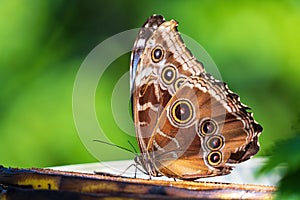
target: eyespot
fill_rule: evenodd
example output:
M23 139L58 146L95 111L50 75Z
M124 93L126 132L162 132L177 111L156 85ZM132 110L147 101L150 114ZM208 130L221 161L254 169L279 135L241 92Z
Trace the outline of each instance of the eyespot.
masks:
M208 120L201 121L199 125L200 134L201 132L204 135L210 135L216 132L217 130L217 125L215 121L210 119L206 119Z
M181 86L186 79L185 77L180 77L174 82L174 87L176 92Z
M192 119L194 112L192 105L189 101L185 99L181 99L174 103L172 107L171 108L171 115L173 119L176 123L182 124L186 124Z
M208 148L211 150L219 150L223 145L223 138L221 136L215 135L211 137L207 140L207 144L206 142Z
M176 76L176 72L175 68L171 66L168 66L166 67L162 70L161 77L164 83L166 84L170 84L175 80Z
M220 164L222 160L222 153L218 151L213 151L207 156L207 160L210 165L215 166Z
M156 63L162 60L163 56L164 56L164 52L162 48L158 46L156 47L152 50L151 55L152 61Z

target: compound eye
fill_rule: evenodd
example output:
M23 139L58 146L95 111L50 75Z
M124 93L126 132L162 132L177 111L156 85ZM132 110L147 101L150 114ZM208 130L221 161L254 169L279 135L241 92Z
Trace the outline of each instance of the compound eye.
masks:
M222 156L221 152L217 151L214 151L210 153L207 158L208 163L212 166L216 166L220 164L222 160Z
M176 72L175 68L171 66L169 66L165 67L162 71L162 73L161 77L164 83L168 85L172 83L175 80L176 76Z
M215 121L210 119L206 119L208 120L205 120L201 122L200 123L199 128L200 126L200 133L202 133L204 135L210 135L216 132L217 130L217 125Z
M164 56L164 52L162 48L159 46L156 47L152 50L151 55L152 61L156 63L162 60L163 56Z
M217 135L210 137L207 141L207 147L211 150L219 150L223 145L223 138L220 136L215 136Z
M187 124L192 119L194 112L192 105L189 101L185 99L181 99L174 103L172 107L171 108L171 115L174 121L179 124Z

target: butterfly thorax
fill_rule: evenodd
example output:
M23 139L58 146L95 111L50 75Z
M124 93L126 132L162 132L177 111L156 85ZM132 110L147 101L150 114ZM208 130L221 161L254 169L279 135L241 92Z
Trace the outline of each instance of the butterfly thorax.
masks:
M149 158L149 155L143 154L142 155L136 156L134 159L135 162L137 166L141 166L142 167L144 171L143 172L151 177L152 176L156 177L159 176L159 171L156 170L155 166L153 166L153 162L152 159Z

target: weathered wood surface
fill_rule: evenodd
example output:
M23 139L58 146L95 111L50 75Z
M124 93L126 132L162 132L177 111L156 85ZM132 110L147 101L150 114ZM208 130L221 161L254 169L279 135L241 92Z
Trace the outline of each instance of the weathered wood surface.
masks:
M6 168L1 166L0 169L0 199L65 199L154 199L272 199L276 188L271 186L237 184L225 183L202 182L184 181L172 181L150 180L135 178L114 177L102 175L73 172L68 172L55 170L34 168L29 169Z

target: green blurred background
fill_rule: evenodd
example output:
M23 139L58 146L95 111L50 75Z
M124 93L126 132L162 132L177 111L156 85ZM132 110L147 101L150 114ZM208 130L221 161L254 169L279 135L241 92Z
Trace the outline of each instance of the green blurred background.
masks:
M79 138L74 124L72 110L72 90L77 71L87 54L97 45L110 36L129 29L140 27L148 17L155 13L164 15L167 20L176 19L179 23L179 31L193 38L201 44L212 57L230 88L241 96L241 100L252 108L256 119L265 128L260 138L261 150L259 155L270 155L269 149L278 141L293 137L292 125L299 119L300 107L300 57L299 53L300 41L300 5L299 1L182 1L105 1L77 0L71 1L55 0L51 1L19 0L0 0L0 82L1 86L0 99L0 164L15 167L40 167L92 162L97 161L85 148ZM130 54L126 54L112 64L101 81L97 93L105 94L107 98L97 100L97 113L106 119L105 126L111 129L113 135L120 131L114 124L110 109L110 99L113 86L122 75L129 70ZM121 159L115 152L110 154L106 153L105 160ZM122 137L114 141L120 145L128 146L127 140Z

